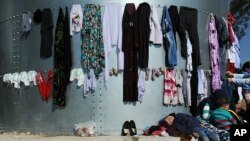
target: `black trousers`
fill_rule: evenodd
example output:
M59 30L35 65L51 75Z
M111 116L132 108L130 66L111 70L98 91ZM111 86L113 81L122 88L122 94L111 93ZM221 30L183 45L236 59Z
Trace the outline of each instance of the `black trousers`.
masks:
M182 57L187 57L187 46L186 31L187 31L192 45L193 53L193 65L196 66L201 65L200 53L199 40L198 31L197 27L198 19L197 9L185 7L180 7L180 14L179 12L180 19L179 30L179 34L181 42L181 53Z
M179 35L179 28L180 18L178 12L177 6L171 5L168 9L172 24L173 31L175 39L176 42L176 31L177 31Z

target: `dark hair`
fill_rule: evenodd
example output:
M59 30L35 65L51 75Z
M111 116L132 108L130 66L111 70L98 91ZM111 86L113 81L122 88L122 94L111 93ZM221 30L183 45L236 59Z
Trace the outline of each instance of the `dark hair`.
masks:
M247 71L245 70L250 68L250 62L248 61L244 63L242 67L242 71Z
M224 96L219 98L218 97L217 104L220 108L221 107L224 105L229 104L229 101L227 97Z
M166 123L166 119L168 116L172 116L175 117L175 113L172 113L168 115L161 119L158 124L159 126L163 126L168 127L169 126L167 122Z

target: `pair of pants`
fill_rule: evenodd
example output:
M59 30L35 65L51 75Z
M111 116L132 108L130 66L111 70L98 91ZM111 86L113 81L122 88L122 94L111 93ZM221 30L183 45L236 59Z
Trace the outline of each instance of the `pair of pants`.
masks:
M199 139L197 140L202 141L220 141L219 135L215 132L207 129L204 127L196 127L193 131L198 133L199 135Z
M198 31L197 27L198 19L197 9L185 7L180 7L180 11L179 18L180 16L179 34L181 42L181 53L182 57L187 57L187 45L186 32L187 30L193 49L193 64L196 66L201 65L200 54L199 39L198 35Z

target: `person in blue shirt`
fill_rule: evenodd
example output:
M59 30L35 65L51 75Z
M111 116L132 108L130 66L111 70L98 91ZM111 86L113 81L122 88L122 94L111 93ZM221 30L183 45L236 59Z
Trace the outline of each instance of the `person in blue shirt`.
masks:
M242 67L242 74L234 74L230 72L226 72L228 76L228 81L242 86L242 94L246 102L247 106L246 110L247 116L247 120L249 123L250 119L250 61L248 61L244 63Z
M195 137L198 138L199 141L220 141L219 137L217 133L207 129L203 126L199 120L192 116L187 114L181 113L176 113L178 114L173 113L169 115L168 115L159 121L159 125L162 125L167 127L167 130L176 131L186 134L191 134Z

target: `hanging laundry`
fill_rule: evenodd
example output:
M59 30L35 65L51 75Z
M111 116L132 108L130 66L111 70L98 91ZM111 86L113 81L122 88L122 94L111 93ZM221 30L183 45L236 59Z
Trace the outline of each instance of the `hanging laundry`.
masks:
M14 84L14 88L20 89L20 78L19 73L16 72L12 74L12 76L11 83Z
M198 22L198 14L197 9L186 7L181 6L180 9L180 14L179 12L180 19L179 34L181 42L181 53L182 57L186 58L187 56L187 44L186 31L188 32L190 40L192 41L193 52L192 57L193 55L193 65L196 66L197 66L201 65L200 52L199 40L197 24ZM195 70L196 67L194 67Z
M171 19L173 31L175 39L176 44L177 44L176 39L176 31L177 31L179 35L179 28L180 18L178 12L177 6L172 5L168 8L170 19Z
M83 12L80 4L76 4L72 5L72 6L70 14L70 35L73 35L75 31L76 32L80 32L82 29L83 16Z
M145 95L145 78L144 80L145 76L145 71L141 70L139 72L138 85L137 83L138 87L138 100L141 104L142 103L144 95Z
M187 44L187 56L186 63L187 61L186 66L186 70L190 72L192 72L193 68L192 60L192 56L193 50L192 49L192 45L190 41L190 39L188 33L189 32L186 32Z
M102 71L105 66L104 53L103 38L102 28L101 17L101 8L99 4L86 4L84 9L83 18L83 27L84 27L81 32L82 39L81 52L81 59L83 67L85 73L89 74L90 73L90 69L93 69L97 78L99 78Z
M32 22L31 17L31 13L29 12L25 12L24 14L23 12L22 19L22 25L21 32L26 33L24 32L29 32L31 29L31 24Z
M198 101L200 101L205 98L208 97L207 91L208 91L207 81L206 76L203 69L199 69L197 70L198 72Z
M52 55L52 51L53 35L53 25L52 14L50 8L47 8L43 9L41 24L41 44L40 53L40 57L45 58L51 57Z
M140 3L136 11L136 18L139 35L139 40L138 57L138 62L139 68L145 69L148 68L149 54L149 45L150 29L149 20L151 9L149 4L145 2L144 3Z
M37 72L33 70L31 71L29 71L28 74L28 79L30 84L34 83L32 84L37 85L36 80L36 76Z
M165 68L164 86L164 90L163 94L164 96L163 103L166 105L177 105L177 90L176 86L175 73L173 69L171 69Z
M219 44L219 47L224 47L227 43L229 40L229 35L227 26L224 21L223 18L220 17L215 15L214 17L215 19L215 23L217 32L217 36Z
M162 35L161 26L159 20L159 18L156 7L157 6L151 5L151 10L149 19L150 29L150 35L149 42L156 45L161 45L163 41L162 42L163 38Z
M8 74L4 74L3 77L3 81L4 83L8 83L10 85L12 81L11 82L13 75L10 73L6 73Z
M229 40L232 45L234 41L234 35L232 26L235 22L235 19L230 11L227 13L228 20L228 24L229 36Z
M212 90L213 92L218 89L221 89L220 69L220 65L219 50L219 45L217 35L217 31L215 25L215 20L213 15L211 13L210 17L209 30L209 40L210 56L210 60L212 72L212 81L211 79L212 85Z
M86 96L90 93L95 91L96 89L96 80L97 82L94 71L95 70L91 69L88 77L84 77L84 88L83 95Z
M51 80L53 76L53 72L54 71L50 70L48 72L47 80L45 80L45 78L42 74L42 72L37 72L36 79L37 83L40 93L41 97L43 101L48 101L49 97L50 97L51 89L51 83L50 79Z
M175 70L175 75L176 85L177 99L177 103L180 104L184 104L184 97L182 92L183 84L183 79L181 73L181 71L179 70Z
M124 7L122 6L118 3L108 3L110 4L106 4L105 7L103 18L103 39L104 43L105 61L105 85L107 89L108 77L109 77L108 72L109 68L108 67L108 57L111 51L113 46L116 46L117 62L117 69L120 71L124 69L124 54L122 51L122 18Z
M19 74L20 79L20 83L21 81L25 86L29 86L30 85L28 75L28 73L24 71Z
M80 67L79 69L72 69L70 75L70 81L74 81L76 78L77 82L77 86L79 87L83 85L84 83L84 79L85 79L83 71Z
M70 73L72 65L71 48L69 24L67 7L66 8L66 16L64 16L62 8L60 7L58 16L56 29L55 34L55 38L54 59L54 89L53 102L55 106L64 107L66 106L66 93L67 87L69 83Z
M123 28L122 34L123 32L122 38L123 36L122 45L122 50L124 53L124 66L123 87L123 101L137 101L138 99L138 89L137 85L138 79L138 68L137 51L139 47L138 25L136 24L138 24L136 20L136 12L135 5L132 3L127 3L125 6L122 23L122 30Z
M176 44L174 35L171 20L168 11L167 7L165 6L164 5L162 19L161 23L163 38L163 46L165 50L166 53L165 58L165 63L166 67L173 67L177 65L177 59Z

